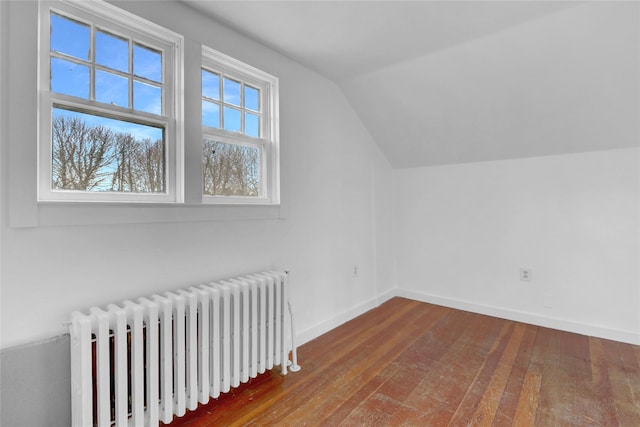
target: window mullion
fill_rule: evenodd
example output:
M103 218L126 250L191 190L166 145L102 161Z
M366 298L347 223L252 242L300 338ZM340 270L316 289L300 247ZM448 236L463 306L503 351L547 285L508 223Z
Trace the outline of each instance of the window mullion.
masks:
M242 134L246 134L245 125L245 110L244 89L244 81L240 81L240 119L241 125L240 123L241 132Z
M129 78L131 74L118 70L114 69L98 64L94 64L94 68L99 71L103 71L116 75Z
M50 51L49 55L50 55L51 58L55 58L88 66L92 63L90 61L72 56L59 52L54 51Z
M91 23L90 42L90 46L88 58L89 58L90 71L89 92L90 90L89 99L91 100L95 100L95 63L96 41L96 35L95 25Z
M133 51L133 40L130 38L128 38L128 69L129 73L128 78L128 96L129 108L133 109L134 105L133 101L134 93L133 95L134 81L134 67L133 60L134 62Z
M220 128L224 130L224 81L225 75L222 73L220 73L219 84L218 82L219 88L219 100L220 104L219 113L219 118Z

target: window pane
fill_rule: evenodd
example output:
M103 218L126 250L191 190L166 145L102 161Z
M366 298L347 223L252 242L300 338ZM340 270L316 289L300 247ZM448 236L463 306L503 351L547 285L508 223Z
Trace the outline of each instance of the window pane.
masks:
M224 102L227 103L239 106L241 105L241 95L240 90L241 84L239 82L225 78L224 81Z
M260 123L259 116L254 114L249 113L245 113L245 135L255 137L260 137L259 131L259 127Z
M150 80L161 83L162 81L162 53L137 44L134 47L133 57L134 67L133 67L135 75Z
M160 193L165 192L165 153L163 129L54 107L52 121L52 189L98 192Z
M51 58L51 90L58 93L89 99L89 84L90 78L89 67L65 60L57 58Z
M227 107L224 107L224 129L228 131L235 132L241 132L241 114L239 110Z
M202 96L217 100L221 99L220 98L220 78L218 74L203 70L202 71Z
M260 166L261 151L256 147L251 147L214 141L205 139L203 146L203 187L205 195L256 197L260 196Z
M50 17L51 30L50 43L50 51L61 53L85 60L89 60L90 44L90 27L80 23L52 13Z
M129 44L127 40L111 35L101 31L96 31L96 64L102 65L109 68L128 73L129 71Z
M99 70L96 70L95 83L95 97L96 101L124 107L129 107L128 85L128 79L118 75Z
M220 128L220 108L218 104L202 100L202 119L203 125L216 128Z
M162 114L162 90L160 87L151 85L136 81L134 81L133 92L133 100L134 104L133 109L159 115Z
M259 98L259 90L246 85L244 89L245 103L245 108L256 111L260 111Z

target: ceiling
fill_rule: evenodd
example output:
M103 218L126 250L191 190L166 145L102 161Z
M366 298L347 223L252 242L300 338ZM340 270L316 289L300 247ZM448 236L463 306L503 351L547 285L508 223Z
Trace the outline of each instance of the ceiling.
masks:
M586 2L559 1L211 1L181 0L190 6L322 74L339 85L371 134L394 167L408 167L500 159L602 149L597 143L574 129L602 115L595 101L559 121L549 115L546 106L555 104L568 109L586 86L593 87L592 79L614 72L608 68L588 73L567 87L571 72L580 70L599 54L612 55L610 67L627 66L633 68L637 53L637 20L628 17L638 10L635 3L620 2L627 7L608 7L600 2ZM627 55L614 46L623 39L623 48L636 48L631 60L620 59ZM589 52L581 46L595 42L603 52ZM614 125L605 112L606 125ZM541 67L555 62L560 67ZM618 96L617 88L608 96ZM623 99L625 103L633 103L634 99Z
M212 1L184 0L184 2L233 28L338 82L385 66L421 56L519 24L571 6L572 2L532 1L359 1Z

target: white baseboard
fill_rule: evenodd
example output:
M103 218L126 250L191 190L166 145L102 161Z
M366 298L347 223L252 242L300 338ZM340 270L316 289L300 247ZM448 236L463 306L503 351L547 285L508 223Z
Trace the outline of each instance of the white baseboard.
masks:
M377 295L376 299L377 301L377 305L380 305L394 297L398 296L398 289L396 288L392 288L388 290Z
M296 334L297 345L302 345L364 313L378 306L396 296L485 315L526 323L538 326L627 343L636 345L640 345L640 334L630 331L606 328L596 325L573 321L565 319L533 313L515 310L457 299L439 296L420 291L397 288L392 288L331 318L321 322Z
M579 322L533 313L476 303L468 301L433 295L425 292L398 288L394 290L396 296L467 311L476 313L530 324L590 336L639 345L640 341L640 335L632 331L621 330L606 328L596 325Z
M323 321L300 332L296 333L296 345L301 345L312 340L329 331L376 307L397 295L396 288L389 290L351 308L329 319Z

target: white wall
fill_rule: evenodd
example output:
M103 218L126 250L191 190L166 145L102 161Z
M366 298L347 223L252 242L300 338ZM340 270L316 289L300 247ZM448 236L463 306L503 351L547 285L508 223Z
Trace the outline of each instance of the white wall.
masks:
M417 166L411 169L394 171L395 182L397 281L403 295L531 323L636 343L640 342L640 188L639 184L640 102L640 26L637 2L586 2L571 8L388 69L428 90L423 102L424 136L412 138L417 149L435 150L400 159L389 157L395 165ZM458 165L426 167L418 162L426 155L438 161ZM519 281L520 267L533 268L532 282ZM362 79L375 86L375 74Z
M395 174L398 283L404 295L441 304L586 334L639 343L639 242L640 220L639 150L635 148L555 156L425 168L397 170ZM531 282L519 281L520 267L532 268Z
M2 143L3 202L1 295L2 348L62 334L69 312L220 278L274 268L291 269L291 292L297 315L297 328L303 342L376 304L378 295L392 287L392 277L386 266L392 256L390 187L391 169L368 133L335 84L284 57L174 2L124 2L119 5L186 36L187 51L197 52L201 42L273 74L280 78L282 192L283 208L279 215L254 215L244 209L232 211L240 215L258 217L253 219L206 220L207 215L217 216L216 207L159 208L105 207L115 219L97 225L92 214L101 210L70 207L63 210L36 205L21 193L32 191L16 179L21 170L34 170L35 130L35 2L13 2L8 5L11 20L12 54L10 103L17 107L8 112L10 127ZM21 224L22 209L30 227L10 227L10 220ZM199 82L187 81L187 90L197 90ZM141 215L148 215L150 222L140 222ZM353 278L353 267L358 265L359 275Z

